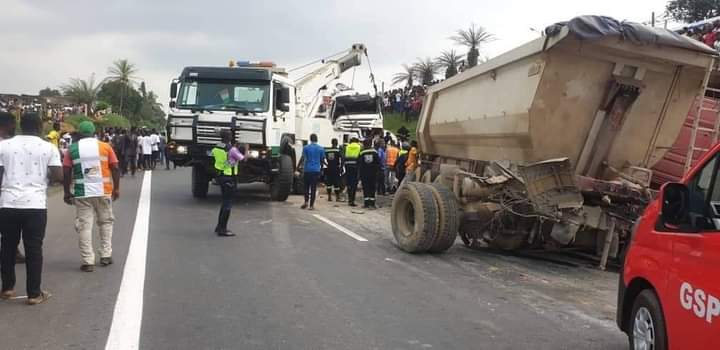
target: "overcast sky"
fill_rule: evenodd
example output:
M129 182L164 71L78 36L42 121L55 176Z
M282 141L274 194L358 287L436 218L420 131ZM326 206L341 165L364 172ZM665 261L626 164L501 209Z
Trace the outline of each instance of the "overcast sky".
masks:
M186 65L226 65L229 59L270 60L290 68L350 47L352 43L361 42L367 45L373 69L379 82L384 80L387 88L393 73L399 71L401 63L412 63L419 57L436 57L440 51L455 47L448 38L457 29L473 23L483 26L499 39L482 49L482 54L492 57L539 36L529 28L541 29L550 24L584 14L596 14L640 22L649 21L652 12L662 13L666 0L537 1L437 0L392 1L388 0L345 1L306 0L298 1L186 0L66 0L0 0L0 44L0 92L36 94L43 86L57 87L72 77L87 78L93 74L101 80L114 59L126 58L137 65L140 78L166 102L170 80ZM369 67L365 64L356 70L355 87L368 90ZM346 74L348 83L352 74Z

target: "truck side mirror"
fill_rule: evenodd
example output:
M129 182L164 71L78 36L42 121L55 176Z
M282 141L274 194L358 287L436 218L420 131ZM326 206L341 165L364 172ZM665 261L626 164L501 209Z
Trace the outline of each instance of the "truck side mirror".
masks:
M277 109L283 112L289 112L290 110L289 102L290 98L290 93L289 88L281 88L276 90L275 100L275 104Z
M171 84L170 89L170 98L173 99L177 97L177 82L173 81Z
M689 217L690 195L688 187L684 184L680 183L667 183L661 187L661 217L664 223L676 226L689 223Z

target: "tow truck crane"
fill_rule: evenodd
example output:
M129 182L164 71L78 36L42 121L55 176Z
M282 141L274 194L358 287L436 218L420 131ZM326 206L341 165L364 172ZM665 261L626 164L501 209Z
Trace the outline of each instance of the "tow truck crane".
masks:
M171 82L168 124L169 156L178 166L192 166L191 190L194 197L202 198L207 195L210 181L216 176L210 155L211 148L220 141L220 131L229 130L233 135L233 139L243 147L248 160L240 165L237 177L238 183L263 182L268 184L272 200L285 201L293 188L294 175L304 146L312 133L318 134L320 144L329 144L333 137L343 142L354 136L360 136L364 130L338 127L327 110L326 97L333 95L328 87L346 71L361 64L363 55L367 55L364 44L355 44L339 58L319 60L322 64L296 80L291 80L285 70L270 62L231 61L228 67L185 67L179 77ZM382 117L378 115L382 126Z

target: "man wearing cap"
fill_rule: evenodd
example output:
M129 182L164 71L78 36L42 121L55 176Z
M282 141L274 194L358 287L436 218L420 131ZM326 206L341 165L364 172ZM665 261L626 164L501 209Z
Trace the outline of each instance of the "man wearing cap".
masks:
M82 261L81 270L85 272L94 272L95 260L92 239L93 223L97 222L100 239L100 265L105 266L112 264L112 237L114 218L111 203L119 197L119 187L120 171L118 166L119 162L111 146L94 138L95 130L94 124L88 120L79 124L78 131L81 137L78 142L72 144L63 160L64 172L64 201L68 204L74 204L76 208L76 230L79 236L80 253Z

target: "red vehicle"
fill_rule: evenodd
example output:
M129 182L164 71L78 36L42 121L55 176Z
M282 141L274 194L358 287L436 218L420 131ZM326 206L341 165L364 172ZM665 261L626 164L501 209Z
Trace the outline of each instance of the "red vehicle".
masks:
M628 335L631 349L720 349L720 143L714 147L677 183L664 184L657 199L649 205L637 222L625 258L624 268L620 275L617 310L617 324Z

